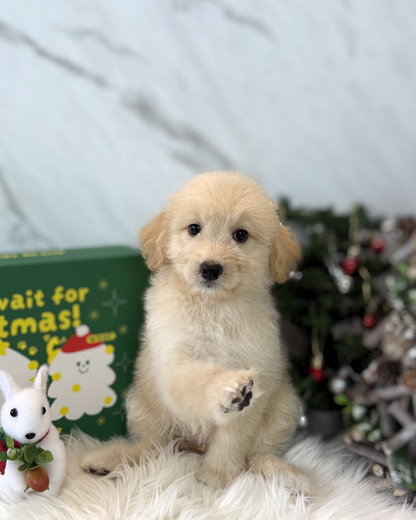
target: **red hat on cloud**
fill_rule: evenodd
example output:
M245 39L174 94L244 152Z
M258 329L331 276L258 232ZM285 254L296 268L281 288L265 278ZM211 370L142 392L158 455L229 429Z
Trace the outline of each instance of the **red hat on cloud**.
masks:
M87 342L88 338L93 335L87 325L79 325L75 330L75 334L71 336L62 348L62 352L67 353L71 353L88 349L102 345L102 341L96 342Z

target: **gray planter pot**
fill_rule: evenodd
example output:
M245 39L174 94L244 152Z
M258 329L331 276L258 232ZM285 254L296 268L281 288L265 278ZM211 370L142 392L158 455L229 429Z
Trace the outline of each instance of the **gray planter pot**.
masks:
M310 409L307 411L308 429L310 433L321 436L322 439L327 440L333 437L342 430L343 426L342 414L340 410L330 410Z

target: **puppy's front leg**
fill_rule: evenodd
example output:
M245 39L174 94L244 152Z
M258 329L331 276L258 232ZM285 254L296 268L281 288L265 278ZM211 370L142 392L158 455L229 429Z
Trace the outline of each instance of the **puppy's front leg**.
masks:
M237 477L246 469L246 459L254 438L256 434L259 421L259 415L255 409L251 410L246 410L232 418L228 423L218 427L215 432L209 448L203 459L201 466L197 471L195 475L198 481L215 488L224 488Z
M253 394L253 371L247 370L228 370L220 366L192 360L182 360L171 367L168 377L168 397L170 404L180 412L187 412L219 424L226 422L226 414L241 410L249 405Z
M97 476L103 476L115 470L117 466L125 460L130 465L138 463L143 453L149 451L154 447L154 443L141 441L134 443L129 443L123 440L115 440L112 442L108 443L85 454L81 461L81 467L86 471ZM155 444L159 439L155 438ZM163 443L159 441L161 445Z

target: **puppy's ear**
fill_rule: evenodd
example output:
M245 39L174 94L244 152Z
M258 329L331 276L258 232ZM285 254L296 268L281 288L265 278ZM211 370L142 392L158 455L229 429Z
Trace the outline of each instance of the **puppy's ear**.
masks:
M291 271L295 269L301 257L301 250L299 244L297 243L289 229L284 224L278 224L277 234L274 240L269 262L270 270L273 277L278 283L284 283L288 278Z
M156 270L166 264L166 256L165 252L166 248L167 232L167 224L164 211L163 211L141 230L140 237L140 246L144 257L150 270Z

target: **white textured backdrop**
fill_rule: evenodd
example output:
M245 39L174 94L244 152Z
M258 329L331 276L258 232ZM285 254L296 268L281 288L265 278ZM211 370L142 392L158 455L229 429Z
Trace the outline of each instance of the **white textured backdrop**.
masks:
M416 1L394 0L211 0L1 0L0 7L0 251L126 243L135 245L138 229L161 209L167 198L195 173L215 169L239 169L259 180L272 199L286 193L298 204L331 204L346 210L352 202L363 201L376 213L396 214L415 210L416 187Z

